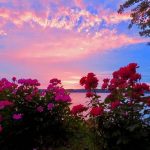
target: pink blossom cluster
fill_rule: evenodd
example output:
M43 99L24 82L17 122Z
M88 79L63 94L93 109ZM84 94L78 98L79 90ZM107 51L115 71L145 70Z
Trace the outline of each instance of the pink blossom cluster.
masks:
M44 107L42 106L38 106L37 108L37 112L43 112L44 111Z
M2 91L7 90L11 91L17 87L18 86L14 83L9 82L6 78L2 78L0 81L0 92L4 92Z
M80 104L73 106L73 107L71 111L74 115L76 115L83 112L87 110L88 108L81 104Z
M50 82L52 85L56 85L61 84L61 80L57 79L58 78L54 78L50 80Z
M71 100L70 96L64 93L64 94L57 93L56 97L55 98L56 101L59 102L71 102Z
M51 80L50 79L50 83L47 89L47 91L49 91L53 92L53 93L55 97L55 101L58 102L71 102L71 99L69 95L66 91L61 85L60 87L61 83L61 80L59 80L55 78Z
M26 86L40 86L40 84L37 79L20 79L19 78L18 83Z
M19 120L22 119L23 115L24 114L18 113L14 113L16 114L13 114L12 118L15 120Z
M104 110L105 109L101 106L96 106L92 108L90 112L90 115L95 117L96 116L101 116L103 114Z
M63 106L68 107L70 104L71 99L69 95L66 91L62 86L61 84L61 80L59 80L55 78L50 80L50 83L47 89L43 90L41 90L36 86L40 86L40 83L35 79L20 79L17 81L16 77L12 77L12 82L10 82L5 78L1 79L0 82L0 111L4 111L4 113L0 113L0 132L2 132L5 127L3 126L4 122L10 121L6 118L11 118L11 122L12 122L12 118L15 122L17 122L22 119L27 117L26 114L29 110L30 111L34 113L48 114L47 113L50 115L49 113L54 114L52 113L55 107L55 111L58 108L62 107L62 102L68 104ZM5 113L5 107L6 108L8 108L8 113ZM12 106L14 107L9 107Z
M43 106L39 106L36 108L37 112L41 112L39 113L44 112L45 107ZM53 109L54 108L54 104L52 103L48 103L47 107L47 111L48 109L49 111Z
M7 100L1 100L0 103L0 110L4 109L5 107L13 105L13 103L11 101Z
M87 76L82 77L80 80L80 85L85 86L83 87L87 90L89 90L97 88L98 84L98 80L95 74L93 73L88 73Z
M121 104L120 100L118 100L111 102L110 105L111 110L112 110L121 105Z
M115 109L119 108L123 108L129 105L138 105L141 103L144 105L149 106L150 104L150 100L148 97L144 97L144 92L146 91L150 91L150 86L145 83L141 83L140 80L141 80L141 76L136 70L139 66L135 63L131 63L126 66L121 68L113 73L113 77L112 79L104 78L103 80L102 89L106 89L110 92L103 102L100 101L100 96L96 93L96 89L98 85L98 81L99 81L94 73L89 73L85 76L80 79L80 85L85 87L84 88L87 90L86 97L90 98L90 101L88 105L90 110L92 110L88 113L92 116L98 116L102 115L104 111L108 112L108 111L112 112L116 110ZM75 106L72 108L81 108Z
M71 102L71 100L70 96L66 93L65 89L61 87L62 88L57 89L55 95L55 101L60 102Z
M53 103L49 103L47 106L48 111L49 110L52 110L54 106L54 104Z

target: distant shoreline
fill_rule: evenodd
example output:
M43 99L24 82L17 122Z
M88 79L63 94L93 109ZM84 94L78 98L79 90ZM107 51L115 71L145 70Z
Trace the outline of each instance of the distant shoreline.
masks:
M66 91L73 93L86 93L88 91L84 89L66 89ZM98 93L110 93L110 91L108 90L96 89L95 91ZM150 92L146 91L143 93L148 94L150 94Z
M84 89L66 89L66 91L73 93L86 93L88 91ZM96 89L95 92L100 93L110 93L109 90Z
M88 91L84 89L64 89L68 92L73 93L86 93ZM108 90L96 89L95 92L100 93L110 93L110 91ZM143 92L146 94L150 94L150 92L148 91ZM46 89L40 89L40 91L44 90Z

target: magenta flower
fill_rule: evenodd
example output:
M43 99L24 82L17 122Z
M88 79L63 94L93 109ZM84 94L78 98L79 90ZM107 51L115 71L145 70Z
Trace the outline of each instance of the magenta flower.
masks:
M14 120L18 120L22 119L23 114L19 113L17 114L13 114L13 118Z
M54 105L53 103L49 103L47 106L48 111L49 110L53 110L51 109L55 106Z
M54 78L50 80L50 82L52 85L56 85L61 84L61 80L56 79L58 78Z
M1 124L0 127L0 134L3 130L3 128Z
M120 107L121 102L120 104L120 100L116 100L116 101L110 103L111 107L111 111L112 110L118 107L119 105Z
M69 95L61 94L57 94L55 98L55 101L60 102L71 102L71 99Z
M19 78L18 83L26 86L40 86L40 84L37 79L20 79Z
M24 98L28 101L31 101L32 100L32 96L30 95L28 95Z
M59 94L63 95L67 93L66 92L64 88L58 88L57 90L56 88L56 93Z
M40 96L44 97L46 94L46 90L42 90L40 94Z
M0 100L0 110L5 108L7 106L13 105L13 103L11 101L7 100Z
M71 102L71 99L69 95L64 95L63 97L63 101L66 102Z
M44 107L42 106L38 106L37 109L38 112L43 112L44 111Z
M55 92L60 88L51 84L49 84L47 88L48 91L52 91Z
M16 81L16 77L12 77L12 81L15 82Z

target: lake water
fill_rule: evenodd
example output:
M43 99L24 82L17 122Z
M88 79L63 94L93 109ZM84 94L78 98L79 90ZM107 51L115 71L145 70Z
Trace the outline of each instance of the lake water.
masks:
M84 93L80 93L74 92L76 93L70 93L70 95L72 99L72 105L82 104L86 104L89 100L89 98L86 98L86 93L82 92ZM97 94L101 96L101 100L104 100L109 93L99 93ZM150 94L145 94L145 96L150 96Z
M89 100L89 98L86 98L86 93L80 93L74 92L76 93L70 93L70 97L71 95L73 105L82 104L86 104ZM109 93L99 93L97 94L101 96L101 100L104 100L105 98Z

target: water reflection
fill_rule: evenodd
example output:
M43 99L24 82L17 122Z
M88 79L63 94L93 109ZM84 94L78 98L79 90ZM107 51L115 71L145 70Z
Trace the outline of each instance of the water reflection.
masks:
M70 95L72 99L72 104L74 105L81 104L85 104L83 105L87 104L88 100L89 102L89 98L86 98L86 93L71 93ZM101 96L101 97L102 102L109 93L99 93L97 94Z
M75 105L80 104L84 104L84 105L88 103L85 103L89 101L89 98L86 98L86 93L82 92L84 93L80 93L74 92L76 93L70 93L70 95L72 99L72 104ZM97 94L101 96L101 100L103 101L109 93L99 93ZM150 96L150 94L148 93L146 93L145 96Z

